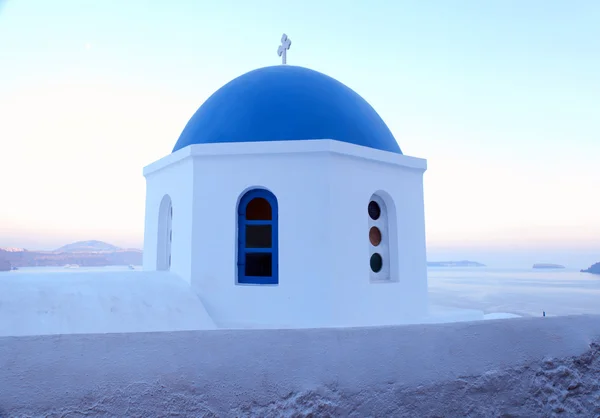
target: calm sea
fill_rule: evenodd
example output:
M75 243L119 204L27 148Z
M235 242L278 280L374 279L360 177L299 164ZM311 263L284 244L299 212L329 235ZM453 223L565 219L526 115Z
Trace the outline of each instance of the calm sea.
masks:
M428 268L430 302L437 305L479 309L487 313L504 312L527 316L541 316L544 311L547 315L600 314L600 276L581 272L573 269L549 270L535 269L508 269L481 267L472 268Z
M93 267L66 268L62 266L55 267L21 267L17 270L9 272L0 272L0 274L13 274L28 273L26 274L35 273L40 273L61 272L59 273L77 272L94 271L99 272L122 271L127 271L131 269L127 266L115 266ZM141 270L143 266L134 266L134 270Z

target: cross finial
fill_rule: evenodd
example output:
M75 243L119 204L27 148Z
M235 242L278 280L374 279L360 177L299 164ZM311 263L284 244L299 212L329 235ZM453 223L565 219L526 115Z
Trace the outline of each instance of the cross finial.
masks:
M287 50L289 50L291 46L291 39L289 39L285 32L282 36L281 40L281 44L278 48L278 56L282 57L282 64L286 64L287 63L286 54Z

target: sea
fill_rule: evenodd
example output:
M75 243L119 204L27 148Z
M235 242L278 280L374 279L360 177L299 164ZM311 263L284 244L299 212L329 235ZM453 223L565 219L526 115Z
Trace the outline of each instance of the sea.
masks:
M600 275L585 274L573 269L547 270L540 269L481 267L428 267L428 280L430 304L434 306L481 310L485 313L505 313L523 316L548 316L590 314L600 314ZM39 274L56 272L65 273L124 271L130 270L129 266L107 266L105 267L81 267L72 269L61 267L23 267L16 271L0 272L0 280L4 275ZM141 270L142 266L133 266L135 270Z
M551 316L585 314L600 314L600 276L573 269L542 269L475 267L460 268L456 267L446 268L429 267L428 272L428 279L430 303L434 305L483 310L486 313L509 313L521 316Z
M37 274L52 273L60 272L61 273L78 272L78 273L85 272L100 272L123 271L129 271L132 269L128 266L113 266L91 267L87 267L67 268L63 266L52 266L48 267L44 266L45 267L19 267L19 269L8 272L0 272L0 275L5 274L29 274L33 273ZM142 270L142 265L138 266L131 266L136 270Z

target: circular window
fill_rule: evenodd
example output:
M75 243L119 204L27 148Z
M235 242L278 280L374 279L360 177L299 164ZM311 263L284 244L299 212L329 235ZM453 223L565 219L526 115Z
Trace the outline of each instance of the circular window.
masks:
M379 219L379 218L381 214L381 209L378 203L374 201L371 201L368 206L368 212L371 219L375 220Z
M371 256L370 261L370 266L372 271L376 273L377 273L382 269L383 261L381 255L377 253L375 253Z
M376 227L371 227L369 233L369 238L370 242L373 246L377 246L381 243L382 239L381 231Z

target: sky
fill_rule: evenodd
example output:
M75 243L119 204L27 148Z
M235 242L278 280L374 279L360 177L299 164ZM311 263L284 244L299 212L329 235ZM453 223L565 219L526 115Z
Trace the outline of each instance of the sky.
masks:
M429 251L439 255L474 255L486 251L560 253L600 255L600 4L596 0L410 1L388 0L217 1L85 0L7 0L0 7L0 247L54 248L79 239L98 239L126 247L142 247L145 189L142 167L170 153L188 119L211 94L228 81L252 69L281 63L276 53L283 31L293 40L287 62L330 74L362 95L385 120L405 154L428 159L425 181L426 226Z

